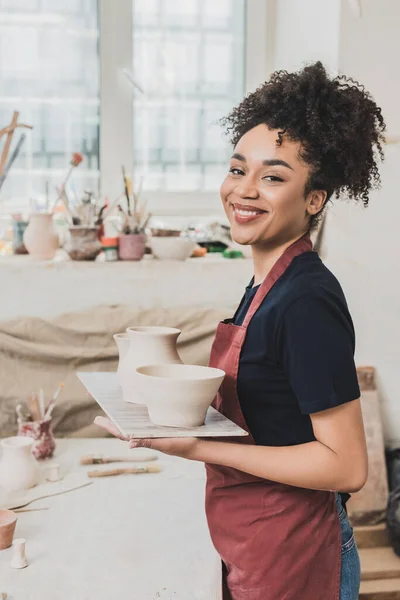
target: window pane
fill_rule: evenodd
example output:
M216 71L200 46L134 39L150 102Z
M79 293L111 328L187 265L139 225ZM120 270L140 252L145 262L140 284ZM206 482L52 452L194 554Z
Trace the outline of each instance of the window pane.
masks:
M19 121L34 126L33 131L17 129L14 134L10 155L22 132L26 131L26 139L21 151L0 192L1 209L14 211L27 206L31 197L43 202L48 180L51 200L55 198L55 186L60 184L65 174L73 152L83 152L84 161L75 172L72 182L78 194L86 187L98 192L99 182L99 87L98 14L97 0L0 0L0 129L10 123L14 109L20 112Z
M143 91L134 90L134 144L135 170L144 176L145 186L148 190L178 191L211 191L217 188L225 172L229 153L229 143L222 133L218 121L242 98L244 91L245 43L245 0L133 0L133 50L134 80Z

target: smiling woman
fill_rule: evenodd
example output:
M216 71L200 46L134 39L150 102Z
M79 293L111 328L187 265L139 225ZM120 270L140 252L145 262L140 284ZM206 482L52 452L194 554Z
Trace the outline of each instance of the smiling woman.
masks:
M379 182L377 155L382 154L384 122L379 108L362 86L341 76L331 80L320 62L297 73L276 72L269 81L244 99L224 121L235 145L228 172L221 186L221 198L230 223L234 241L252 246L254 275L232 319L219 323L209 364L227 373L213 406L250 434L236 443L199 440L132 440L131 446L143 445L207 464L206 510L211 536L223 562L224 600L357 600L360 574L358 553L344 507L349 494L362 488L367 476L367 455L354 358L355 338L352 320L340 284L312 249L310 233L332 195L343 193L367 206L369 190ZM113 432L112 426L102 421L100 425Z

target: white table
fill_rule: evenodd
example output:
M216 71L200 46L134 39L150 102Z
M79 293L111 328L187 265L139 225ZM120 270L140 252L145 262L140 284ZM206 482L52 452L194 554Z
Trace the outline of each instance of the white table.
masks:
M213 600L218 598L219 561L210 541L204 513L204 465L161 455L158 461L164 471L158 474L128 475L95 479L93 484L62 495L44 499L31 504L30 508L49 507L47 511L19 513L15 537L26 537L29 566L19 572L9 566L12 550L8 549L0 552L0 592L7 592L9 600L156 600ZM64 471L108 468L110 465L79 467L79 459L83 454L98 453L110 456L129 454L129 450L123 442L112 439L58 440L55 461L60 463Z

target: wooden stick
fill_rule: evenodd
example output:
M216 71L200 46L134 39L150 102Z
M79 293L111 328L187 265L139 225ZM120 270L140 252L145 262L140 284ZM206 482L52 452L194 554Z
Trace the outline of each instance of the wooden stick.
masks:
M7 131L7 136L1 157L0 162L0 175L2 175L3 171L8 155L13 135L17 124L19 113L18 111L14 111L10 127L8 133Z
M83 465L108 464L118 462L148 462L153 461L158 459L158 456L155 454L145 454L129 457L105 457L101 455L87 455L80 458L80 464Z
M149 465L145 467L139 467L125 468L106 470L97 470L88 472L88 476L91 478L114 476L124 474L135 474L156 473L161 471L161 468L157 465Z
M37 394L31 394L31 395L28 399L28 404L30 412L34 421L40 421L41 419L41 415L39 403L38 396Z

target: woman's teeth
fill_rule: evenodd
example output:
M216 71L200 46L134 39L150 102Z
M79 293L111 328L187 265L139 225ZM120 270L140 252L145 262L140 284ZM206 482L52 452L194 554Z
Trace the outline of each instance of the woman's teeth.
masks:
M238 209L234 209L236 213L243 216L247 216L251 215L256 216L263 213L261 212L263 211L253 211Z

